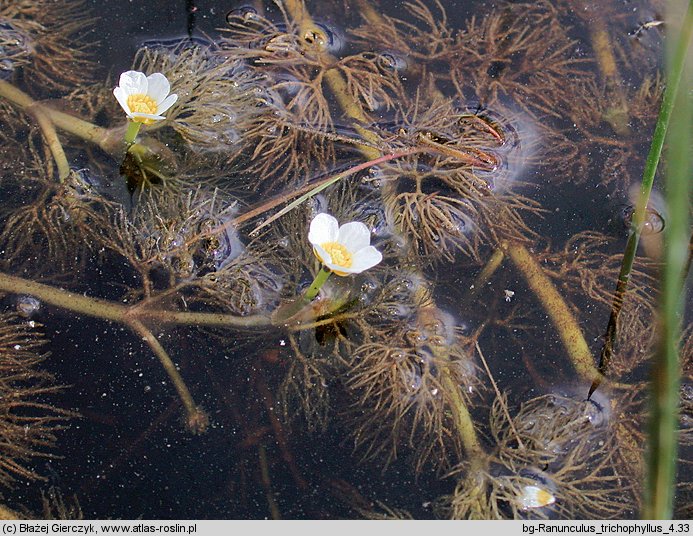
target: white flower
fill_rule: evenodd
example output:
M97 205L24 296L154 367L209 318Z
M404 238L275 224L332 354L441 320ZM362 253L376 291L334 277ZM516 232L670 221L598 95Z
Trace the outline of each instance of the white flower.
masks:
M135 71L128 71L121 74L118 87L113 90L114 95L125 112L132 121L146 124L150 124L165 119L163 115L177 100L177 94L170 94L170 83L162 73L155 73L148 76L141 72Z
M532 485L527 485L522 488L522 493L520 497L520 501L521 507L525 510L536 508L541 508L553 504L556 500L555 496L545 489L544 488Z
M374 247L370 245L370 231L365 224L358 222L350 222L340 226L334 217L325 213L320 213L311 221L308 239L313 247L315 254L322 263L336 274L342 276L354 273L359 273L376 265L382 260L382 254Z

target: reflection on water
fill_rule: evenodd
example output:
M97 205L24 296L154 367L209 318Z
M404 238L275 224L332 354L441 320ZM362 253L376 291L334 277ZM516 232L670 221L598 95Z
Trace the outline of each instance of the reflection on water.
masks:
M659 234L667 215L658 209L626 294L607 377L587 401L622 259L632 186L639 182L662 91L659 69L663 31L659 2L628 5L578 0L450 6L425 0L393 5L375 2L193 2L194 12L169 2L147 11L133 4L0 0L0 163L1 217L0 426L7 441L0 449L0 473L8 508L34 515L116 518L636 518L641 505L647 368L654 338ZM329 278L316 298L288 317L286 304L304 293L320 268L307 239L309 223L319 211L367 224L384 262L358 275ZM163 122L144 126L128 151L123 141L126 119L111 93L120 72L130 69L165 74L178 98ZM691 513L688 465L679 474L678 516ZM690 454L690 397L683 397L682 458ZM270 216L330 177L330 185L275 220ZM684 396L691 383L690 318L684 336Z

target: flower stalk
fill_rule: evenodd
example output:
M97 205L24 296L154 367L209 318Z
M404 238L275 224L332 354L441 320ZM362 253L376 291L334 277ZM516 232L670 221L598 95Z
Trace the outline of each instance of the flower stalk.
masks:
M330 276L332 272L327 268L323 266L316 276L311 284L304 294L303 298L306 303L308 303L314 299L318 294L320 290Z
M142 123L134 121L128 121L128 126L124 138L125 141L128 146L133 145L142 125Z
M290 301L279 306L272 314L272 319L274 324L287 326L301 323L299 319L294 320L298 314L312 302L317 296L332 272L327 268L323 266L316 275L313 281L303 294L294 300Z

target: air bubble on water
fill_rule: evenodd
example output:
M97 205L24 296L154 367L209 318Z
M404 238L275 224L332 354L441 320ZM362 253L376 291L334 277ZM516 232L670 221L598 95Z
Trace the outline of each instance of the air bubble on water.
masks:
M379 66L385 70L392 71L396 71L400 72L406 70L408 66L407 59L396 53L387 51L389 52L384 52L378 55L377 62Z
M23 317L28 318L35 314L39 310L41 306L41 302L33 296L18 296L16 306L18 314Z
M227 23L234 23L235 19L239 19L245 23L250 22L259 18L257 11L254 7L250 6L244 6L237 8L230 11L226 14L226 19Z

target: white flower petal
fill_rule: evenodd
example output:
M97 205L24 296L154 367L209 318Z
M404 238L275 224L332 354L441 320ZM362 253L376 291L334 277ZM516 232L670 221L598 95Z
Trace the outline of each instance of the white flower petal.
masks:
M157 109L158 114L162 114L166 112L170 108L174 105L178 98L177 94L171 94L162 101L158 106L158 111Z
M137 71L126 71L119 77L119 86L114 89L114 95L125 112L130 119L146 124L150 124L166 119L162 114L173 106L177 100L177 94L169 95L170 83L162 73L153 73L147 77L144 73ZM133 95L144 96L154 101L157 107L154 113L133 112L128 102ZM148 111L152 111L149 106L144 106Z
M337 241L346 247L348 251L353 252L357 251L370 245L370 232L367 226L360 222L349 222L340 227L339 229Z
M322 264L338 275L344 275L352 273L359 273L357 272L353 272L352 268L348 268L329 262L325 262Z
M131 111L128 105L127 100L127 95L122 87L116 87L113 91L114 95L118 102L125 112L126 114L130 115Z
M150 97L159 105L161 104L170 92L170 84L167 78L161 73L153 73L147 77L148 84L147 95Z
M337 240L339 229L338 221L331 215L324 213L317 214L311 222L308 237L309 242L314 246L330 242L338 241Z
M126 95L139 94L146 94L148 86L147 78L144 73L137 71L128 71L121 74L119 82L119 86L125 91Z
M368 269L376 265L382 261L382 253L372 246L368 246L353 253L352 265L349 271L351 273L359 273Z
M552 504L556 502L556 498L549 491L537 486L530 485L524 486L520 500L523 509L541 508Z
M138 112L130 113L129 112L128 116L135 120L140 119L144 119L152 121L158 121L165 120L165 117L160 115L149 114Z
M332 259L331 260L331 255L319 245L318 244L314 244L314 252L318 258L322 262L326 264L331 263Z

